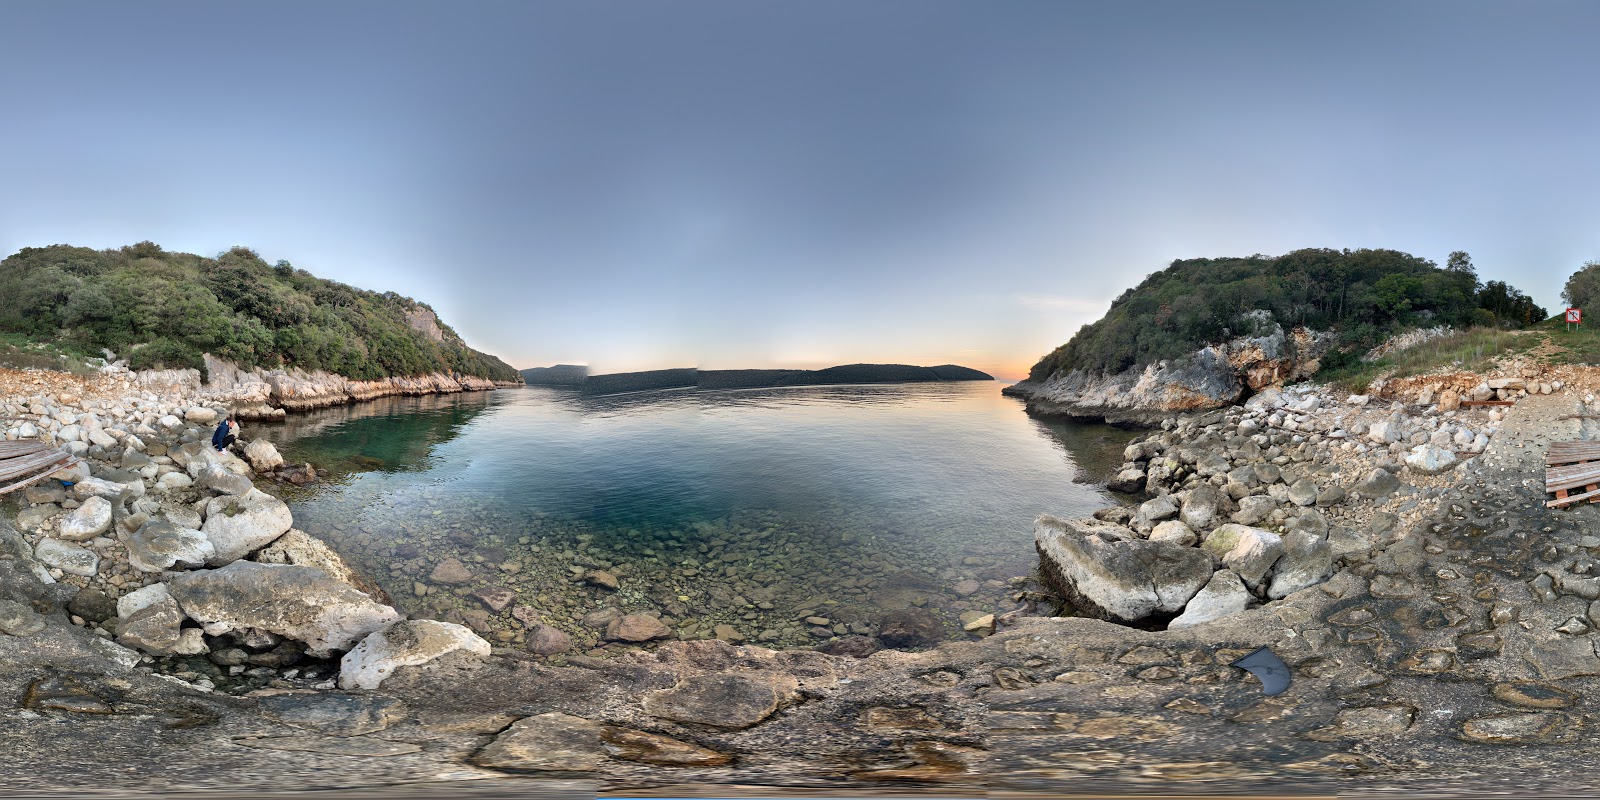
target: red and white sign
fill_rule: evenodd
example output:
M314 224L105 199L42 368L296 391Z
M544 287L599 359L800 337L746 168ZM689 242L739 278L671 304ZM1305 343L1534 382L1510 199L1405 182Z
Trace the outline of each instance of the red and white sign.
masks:
M1573 324L1577 324L1581 323L1581 309L1577 308L1566 308L1565 322Z

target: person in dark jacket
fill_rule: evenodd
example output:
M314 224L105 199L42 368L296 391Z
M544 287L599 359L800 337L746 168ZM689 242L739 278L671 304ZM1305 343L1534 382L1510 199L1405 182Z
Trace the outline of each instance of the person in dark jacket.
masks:
M212 445L219 452L224 451L236 441L237 437L238 426L233 417L230 416L223 420L212 436Z

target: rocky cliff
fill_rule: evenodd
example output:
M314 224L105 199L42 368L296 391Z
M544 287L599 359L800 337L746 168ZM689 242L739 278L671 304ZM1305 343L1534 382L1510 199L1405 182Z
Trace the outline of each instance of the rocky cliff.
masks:
M144 388L184 392L206 400L227 403L240 418L249 420L280 419L289 411L298 412L399 395L414 396L492 390L500 386L517 386L521 383L498 382L475 376L442 373L371 380L358 380L322 371L297 369L243 369L232 363L207 354L205 374L193 369L139 371L133 377Z
M1153 424L1171 413L1223 407L1262 389L1308 378L1318 370L1321 358L1334 343L1334 335L1298 328L1287 331L1275 323L1265 335L1236 338L1205 347L1186 357L1163 360L1110 374L1078 369L1058 371L1039 381L1023 381L1001 390L1006 394L1026 399L1029 411L1044 415L1096 419L1117 423Z

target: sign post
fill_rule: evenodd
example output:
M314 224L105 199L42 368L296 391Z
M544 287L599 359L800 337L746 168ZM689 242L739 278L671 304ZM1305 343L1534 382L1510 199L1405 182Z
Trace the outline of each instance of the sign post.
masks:
M1571 326L1581 324L1581 308L1566 308L1565 321L1570 332Z

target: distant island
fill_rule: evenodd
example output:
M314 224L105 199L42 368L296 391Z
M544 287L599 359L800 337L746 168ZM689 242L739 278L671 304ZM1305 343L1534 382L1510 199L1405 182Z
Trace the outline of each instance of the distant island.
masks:
M941 365L929 367L898 364L851 364L815 370L771 369L730 370L704 370L684 368L589 376L579 381L562 381L561 385L580 385L583 393L596 395L628 392L673 389L716 390L850 384L961 381L993 381L993 376L975 369L954 365ZM571 376L571 370L585 370L581 367L558 366L521 370L529 384L553 385L552 375ZM567 370L555 374L551 370Z
M558 364L550 367L539 367L523 369L519 371L526 384L533 385L577 386L583 384L588 374L587 366Z

